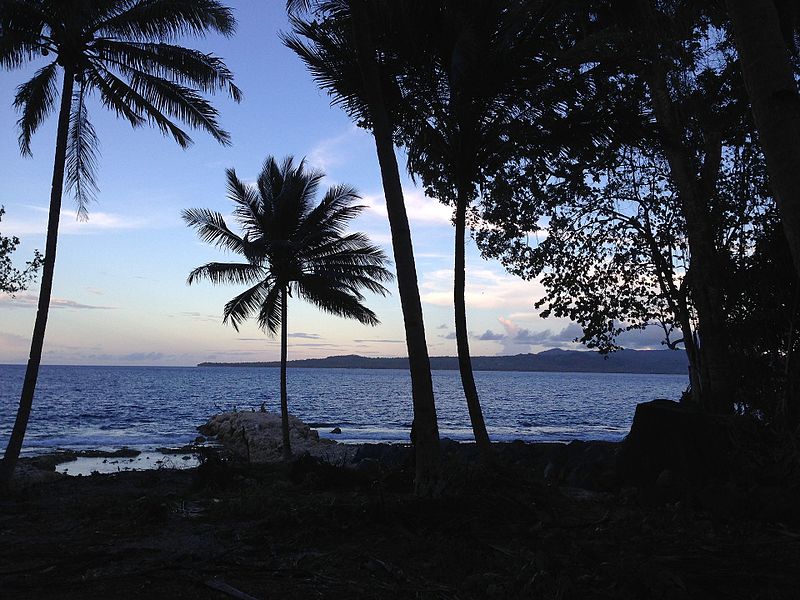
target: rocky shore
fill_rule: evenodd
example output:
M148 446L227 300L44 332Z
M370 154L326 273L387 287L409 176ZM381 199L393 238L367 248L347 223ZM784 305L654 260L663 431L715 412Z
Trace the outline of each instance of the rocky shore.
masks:
M215 416L198 428L201 434L218 442L231 454L239 460L254 464L262 464L283 461L283 450L281 419L279 414L263 411L250 412L249 411L223 413ZM297 456L308 455L332 464L344 464L350 462L357 449L355 445L345 445L320 437L317 431L293 415L289 415L289 425L290 441L293 454Z
M208 450L197 469L167 469L39 480L0 499L0 589L11 598L62 599L223 598L395 598L466 599L503 598L582 599L795 599L800 585L800 520L796 508L800 490L783 445L728 420L703 423L704 417L671 404L649 404L641 409L626 443L574 442L567 444L495 443L495 461L482 464L473 445L442 440L444 493L434 500L413 497L413 454L408 446L380 444L352 447L321 440L311 428L293 419L294 461L278 461L280 430L275 417L260 413L220 414L202 428L226 450ZM41 460L24 468L47 470L49 464Z

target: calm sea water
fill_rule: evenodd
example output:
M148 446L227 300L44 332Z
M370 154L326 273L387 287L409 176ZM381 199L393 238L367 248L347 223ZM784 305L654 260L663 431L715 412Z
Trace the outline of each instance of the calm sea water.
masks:
M128 367L42 366L33 412L25 442L25 453L40 453L56 448L117 448L125 446L141 449L188 443L197 436L196 428L214 414L228 410L257 410L263 402L268 410L279 411L279 371L275 368ZM663 375L516 372L476 372L476 379L490 436L495 440L564 441L575 439L620 440L629 429L636 403L659 398L677 399L686 385L686 376ZM345 442L407 442L412 418L409 375L403 370L317 369L295 368L289 370L289 411L308 423L318 423L321 435ZM459 440L471 440L471 429L457 371L433 371L441 436ZM4 449L13 423L24 374L24 365L0 365L0 444ZM342 429L341 436L327 433L336 425Z

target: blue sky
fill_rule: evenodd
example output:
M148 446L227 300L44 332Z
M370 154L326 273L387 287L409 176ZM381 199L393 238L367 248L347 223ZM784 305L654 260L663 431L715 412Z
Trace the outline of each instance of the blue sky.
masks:
M225 192L224 168L234 167L241 178L253 181L266 155L306 157L310 165L327 172L326 184L345 182L357 187L368 207L352 227L366 232L391 255L390 238L372 136L356 127L313 82L298 59L280 43L278 32L287 28L282 2L232 2L239 24L236 37L183 40L186 44L224 57L246 97L237 105L222 95L214 98L223 126L231 132L234 145L224 148L200 132L191 132L196 143L186 152L152 128L132 129L91 100L88 108L101 142L98 201L91 205L89 222L76 222L73 201L65 197L50 318L43 361L50 364L191 365L204 360L232 361L276 360L279 355L278 340L269 338L252 323L237 331L221 323L222 306L239 290L207 284L185 285L186 276L194 266L226 257L198 240L179 218L182 208L207 207L229 215L231 207ZM507 354L573 346L576 326L562 319L540 319L532 304L543 292L538 282L525 282L506 274L499 264L482 260L472 242L468 248L467 305L473 355ZM0 73L0 162L0 204L7 208L0 231L24 240L14 259L19 264L44 244L56 118L52 116L33 140L33 158L20 157L12 101L15 88L32 74L32 69ZM427 197L409 181L405 183L429 346L432 355L454 354L452 295L452 232L449 209ZM323 314L297 300L289 305L290 359L354 353L371 356L400 356L406 354L398 295L395 289L389 298L369 297L367 302L383 323L373 328ZM0 296L0 363L22 363L27 357L38 289L34 287L13 299ZM635 345L658 344L645 335Z

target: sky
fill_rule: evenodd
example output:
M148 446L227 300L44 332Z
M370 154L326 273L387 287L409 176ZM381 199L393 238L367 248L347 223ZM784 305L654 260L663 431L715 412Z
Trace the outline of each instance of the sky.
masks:
M352 224L352 230L363 231L391 257L390 235L373 139L368 132L358 129L324 92L319 90L297 57L280 43L279 32L289 30L281 0L260 1L231 0L239 24L234 38L182 39L184 45L215 53L226 61L245 97L238 105L222 94L213 97L223 127L231 133L233 144L225 148L200 131L189 131L196 143L186 151L151 127L132 129L91 98L87 108L100 139L97 201L90 205L88 222L77 221L73 199L65 197L61 220L53 294L43 357L44 364L139 365L189 366L204 361L266 361L279 359L279 343L250 322L237 331L222 322L222 308L240 289L203 283L187 286L185 277L195 267L215 260L237 260L199 241L179 217L184 208L210 208L229 217L233 204L226 198L225 169L232 167L243 181L254 181L267 155L305 157L309 165L327 173L323 187L345 182L359 189L366 209ZM580 333L577 325L563 319L541 319L533 305L544 293L538 281L524 281L505 272L499 263L482 259L473 241L468 242L466 302L472 355L495 355L536 352L555 347L581 349L571 341ZM0 234L20 236L22 243L13 258L18 267L44 245L57 116L53 114L32 140L33 158L20 156L13 99L16 87L45 62L15 71L0 71L0 204L6 207ZM452 301L453 232L450 209L424 194L407 176L404 182L430 355L455 355ZM370 356L402 356L406 354L402 316L396 287L387 298L369 295L365 303L377 313L381 324L373 328L326 314L295 299L289 306L289 359L351 354ZM38 286L12 297L0 295L0 363L24 363L28 357ZM658 347L657 337L646 332L627 339L628 347Z

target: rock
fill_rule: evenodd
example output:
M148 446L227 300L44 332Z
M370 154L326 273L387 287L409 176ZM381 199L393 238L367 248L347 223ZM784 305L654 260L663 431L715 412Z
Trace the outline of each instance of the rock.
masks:
M624 481L642 485L653 485L665 470L670 472L669 477L695 486L713 478L726 478L729 472L729 457L732 451L729 434L732 426L731 418L706 414L695 410L685 404L664 400L656 400L638 404L630 432L623 443L619 459L619 471Z
M199 444L205 443L207 438L201 435L195 438L194 443Z
M332 434L341 434L342 432L341 428L339 427L335 427L329 432Z
M655 481L655 486L658 493L658 500L661 502L676 502L682 498L686 490L686 482L676 473L669 469L663 469Z
M275 413L260 412L238 412L224 413L214 416L205 424L198 428L203 435L213 437L235 456L250 463L268 463L281 461L283 457L283 443L280 415ZM296 417L289 415L290 441L293 455L300 456L307 454L332 462L342 464L349 462L355 452L353 447L320 440L318 433Z
M43 483L47 483L59 480L66 476L53 470L49 470L41 469L29 464L26 464L20 461L16 464L11 482L11 488L17 490L24 489L33 485Z

